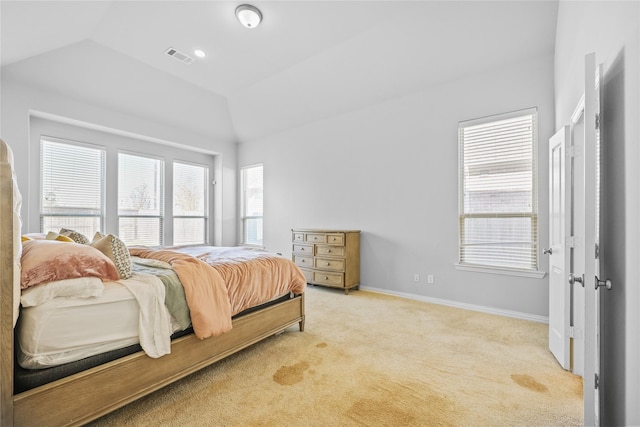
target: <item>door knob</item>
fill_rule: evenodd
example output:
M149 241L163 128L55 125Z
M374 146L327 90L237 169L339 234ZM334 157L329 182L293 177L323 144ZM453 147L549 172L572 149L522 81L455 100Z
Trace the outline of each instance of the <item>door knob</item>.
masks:
M544 248L543 250L543 254L547 254L551 255L552 253L552 248Z
M596 275L595 280L595 287L596 291L599 287L604 287L608 290L611 290L612 288L612 283L610 279L608 278L603 281L604 280L600 280Z
M573 285L576 283L580 283L584 288L584 280L583 275L579 276L575 276L571 273L569 276L569 284Z

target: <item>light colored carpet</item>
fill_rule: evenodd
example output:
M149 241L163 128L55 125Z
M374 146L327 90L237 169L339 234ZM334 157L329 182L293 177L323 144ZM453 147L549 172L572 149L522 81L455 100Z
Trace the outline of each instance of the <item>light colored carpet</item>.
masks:
M547 325L414 301L366 291L353 291L348 296L337 290L308 286L306 298L306 328L301 334L294 326L282 334L266 340L96 421L94 426L186 426L404 426L408 425L499 426L569 426L582 424L582 379L561 369L547 349Z

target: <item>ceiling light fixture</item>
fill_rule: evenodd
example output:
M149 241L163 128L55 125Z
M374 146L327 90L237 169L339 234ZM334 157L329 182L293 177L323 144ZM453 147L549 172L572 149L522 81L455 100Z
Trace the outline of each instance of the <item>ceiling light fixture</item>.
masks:
M195 49L197 50L194 50L194 55L198 57L199 58L203 58L207 55L206 54L203 50L199 49Z
M237 7L235 13L238 19L243 26L250 29L254 28L258 26L262 19L262 15L259 9L251 5L244 4Z

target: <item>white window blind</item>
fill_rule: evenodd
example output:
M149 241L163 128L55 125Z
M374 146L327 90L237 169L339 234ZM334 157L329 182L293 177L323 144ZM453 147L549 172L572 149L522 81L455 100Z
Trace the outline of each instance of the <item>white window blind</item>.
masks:
M242 203L241 207L242 215L241 219L242 227L242 243L246 244L263 245L263 165L256 165L242 168L241 173Z
M105 157L105 149L81 144L61 142L53 139L43 138L41 142L40 159L41 166L40 205L40 228L42 232L53 231L57 232L62 228L73 229L91 238L95 232L101 230L104 220Z
M164 197L164 161L156 158L128 154L120 152L118 156L118 202L119 236L127 245L163 245Z
M177 162L173 163L173 241L174 245L193 244L201 244L206 243L207 217L207 194L208 168L202 166Z
M459 123L459 212L459 260L461 264L523 270L537 270L537 168L536 164L537 114L536 109L532 109L488 118Z

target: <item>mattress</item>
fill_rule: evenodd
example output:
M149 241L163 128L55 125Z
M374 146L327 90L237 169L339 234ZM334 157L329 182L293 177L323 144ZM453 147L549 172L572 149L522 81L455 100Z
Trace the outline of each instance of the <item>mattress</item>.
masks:
M27 369L39 369L71 362L97 354L126 347L139 342L140 338L139 318L140 306L133 294L118 281L104 283L104 290L101 297L83 298L55 298L36 306L23 308L20 315L16 331L19 348L17 359L20 366Z
M72 362L44 369L25 369L16 364L14 367L14 393L18 394L83 371L143 350L139 344L135 344L129 346L91 356ZM246 310L232 317L235 319L239 318L247 314L252 313L268 306L286 301L294 296L291 292L267 303ZM193 333L192 327L188 329L174 333L171 338L174 339Z

